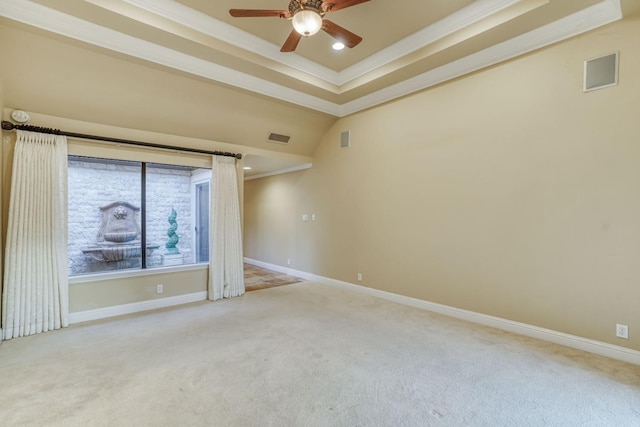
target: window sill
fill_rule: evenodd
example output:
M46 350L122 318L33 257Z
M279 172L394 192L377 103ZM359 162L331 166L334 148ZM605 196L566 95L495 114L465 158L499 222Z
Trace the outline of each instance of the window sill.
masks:
M208 269L209 265L208 263L198 263L178 266L164 267L157 267L145 269L129 270L123 270L119 271L94 274L81 275L77 276L69 277L69 284L78 284L91 282L143 276L155 275L178 272Z

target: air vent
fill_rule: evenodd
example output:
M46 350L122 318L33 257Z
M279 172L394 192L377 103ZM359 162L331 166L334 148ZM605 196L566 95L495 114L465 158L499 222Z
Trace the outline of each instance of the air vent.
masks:
M604 56L585 61L584 68L584 92L600 89L617 85L618 83L618 51Z
M343 131L341 134L341 140L340 147L343 148L349 148L350 146L350 131Z
M284 144L288 144L291 138L290 136L274 133L270 133L267 139L268 143L269 142Z

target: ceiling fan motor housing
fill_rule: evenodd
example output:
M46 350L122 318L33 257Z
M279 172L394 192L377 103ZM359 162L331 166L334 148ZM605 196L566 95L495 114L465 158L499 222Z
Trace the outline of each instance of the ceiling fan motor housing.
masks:
M288 10L262 9L229 9L231 16L240 18L251 17L278 17L292 21L293 29L279 51L284 52L294 52L302 37L312 36L322 30L332 37L351 49L362 41L361 37L330 21L323 18L328 13L365 3L371 0L289 0Z
M321 15L325 15L322 9L322 4L325 0L307 0L303 5L303 2L299 0L291 0L288 8L292 17L299 11L303 9L310 9L315 11Z

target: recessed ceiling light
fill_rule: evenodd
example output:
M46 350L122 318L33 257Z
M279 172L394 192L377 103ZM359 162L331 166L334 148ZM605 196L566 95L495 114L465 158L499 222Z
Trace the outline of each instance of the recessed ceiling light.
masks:
M248 166L243 167L244 170L251 170L252 168Z
M332 47L335 50L340 50L344 49L345 45L341 42L337 42L333 44Z

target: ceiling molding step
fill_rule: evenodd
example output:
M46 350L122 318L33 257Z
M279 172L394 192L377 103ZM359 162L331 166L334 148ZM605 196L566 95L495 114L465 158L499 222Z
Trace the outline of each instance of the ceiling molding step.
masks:
M339 112L339 105L263 79L225 67L161 46L100 26L26 0L12 0L10 4L0 1L0 15L4 17L110 50L114 51L226 84L336 116Z
M294 53L283 55L280 51L280 47L242 30L188 7L173 0L122 0L127 3L182 25L193 30L236 46L253 53L321 79L335 85L338 80L338 72Z
M620 0L606 0L540 28L397 84L341 105L244 73L225 67L97 25L49 8L29 0L0 0L0 12L1 16L97 46L243 89L339 117L345 116L429 87L565 39L572 37L623 18ZM498 2L505 7L510 0L503 0ZM126 0L130 2L140 2L143 0ZM483 4L490 1L496 4L495 0L485 0Z
M312 164L313 160L312 156L282 152L208 139L184 136L184 135L169 134L146 130L96 123L50 115L31 111L26 111L39 126L61 129L71 132L99 135L108 135L113 138L131 139L166 145L172 144L178 136L183 148L208 149L236 152L242 154L243 158L259 157L273 159L279 162L286 162L299 165ZM0 113L9 117L14 108L6 107Z
M410 35L396 43L389 46L361 61L339 72L336 84L341 86L370 72L386 65L471 25L524 0L478 0L473 3L434 23L417 32Z
M525 0L479 0L394 44L340 72L335 71L295 54L282 55L279 47L253 35L172 0L121 0L127 3L194 30L295 69L321 79L329 83L340 86L424 47L438 40Z
M504 42L399 83L341 105L340 110L340 118L357 112L430 87L461 76L575 36L621 19L623 15L619 0L604 0L604 1L564 18Z
M288 66L277 60L282 57L278 46L265 41L249 33L245 33L230 25L216 20L210 24L208 16L182 5L176 6L176 17L187 15L206 22L211 25L189 25L182 19L169 16L155 4L147 7L148 3L135 0L84 0L111 13L137 21L142 24L173 35L182 39L256 65L332 93L338 93L338 87L322 77L318 77L322 73L312 73ZM263 54L257 54L233 44L223 35L234 32L241 32L254 43L254 47ZM192 28L196 26L203 28L203 30ZM272 57L264 54L271 52Z
M347 93L350 91L374 81L402 68L442 51L481 34L484 32L549 3L549 0L521 0L482 18L459 30L455 30L406 56L381 67L367 74L361 76L357 79L346 83L340 87L340 94Z
M306 163L304 164L288 168L277 170L257 175L245 176L244 180L246 181L256 179L277 175L308 169L312 167L312 163Z

